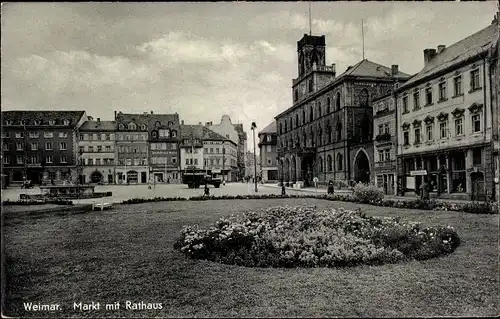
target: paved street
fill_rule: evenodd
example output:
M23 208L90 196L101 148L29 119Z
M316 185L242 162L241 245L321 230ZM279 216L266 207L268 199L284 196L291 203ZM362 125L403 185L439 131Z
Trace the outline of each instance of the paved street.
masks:
M111 191L114 195L110 198L105 198L106 202L112 201L114 203L118 203L128 199L135 198L173 197L187 197L203 195L204 191L202 186L198 189L189 189L187 185L179 184L158 184L155 188L149 189L147 185L137 185L119 186L115 185L109 186L96 186L95 192L104 192ZM229 183L217 189L210 185L210 194L215 196L232 195L241 195L256 194L254 190L254 184L248 183ZM32 189L8 188L2 191L2 200L19 200L19 195L24 193L31 194L35 194L40 193L40 189L36 187ZM268 185L258 184L258 194L280 194L282 190L278 187L273 187ZM84 200L73 201L76 203L92 203L95 199L86 199ZM295 190L287 190L287 194L303 194L303 191Z

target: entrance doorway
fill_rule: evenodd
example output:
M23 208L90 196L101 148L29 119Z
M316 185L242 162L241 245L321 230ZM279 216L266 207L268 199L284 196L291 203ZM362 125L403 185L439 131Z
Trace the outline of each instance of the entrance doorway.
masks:
M94 171L91 175L91 182L94 183L100 183L103 179L103 175L98 171Z
M484 185L484 174L481 172L473 172L475 173L471 173L472 191L471 199L474 200L481 201L485 201L486 199L486 195Z
M128 171L126 177L127 175L127 183L133 183L137 184L138 182L138 173L135 171Z
M370 167L368 158L365 152L363 151L358 152L355 162L354 169L355 174L354 178L356 182L369 183L370 181Z
M314 159L312 155L308 155L303 157L301 165L301 169L302 177L304 181L304 186L308 187L309 186L313 186L313 179L314 169L313 171L314 163Z
M147 183L147 173L145 172L141 172L141 183Z

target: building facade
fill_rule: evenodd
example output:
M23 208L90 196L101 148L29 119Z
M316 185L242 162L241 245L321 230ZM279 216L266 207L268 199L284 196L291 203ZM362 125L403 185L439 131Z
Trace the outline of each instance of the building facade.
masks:
M276 122L274 121L258 133L259 142L258 146L261 166L261 173L263 183L270 182L278 182L278 169L277 160L278 156L277 149L277 137Z
M111 184L116 184L116 148L115 137L116 123L113 121L101 121L99 117L95 122L90 116L79 129L78 146L78 173L80 184L90 183Z
M181 173L189 173L193 172L198 173L206 172L204 165L203 146L202 135L203 137L203 127L201 123L198 125L184 125L182 122L180 129L181 129L180 150L180 165Z
M2 116L2 162L3 182L6 186L20 185L24 179L30 180L35 184L57 184L65 182L77 183L77 130L87 118L85 111L3 111Z
M237 182L239 172L237 159L238 153L238 144L227 138L203 126L203 161L205 170L213 177L220 178L225 182Z
M149 160L148 162L149 150L148 142L149 136L148 122L145 117L138 114L126 114L119 112L115 114L115 120L117 128L116 135L117 162L116 171L116 180L118 184L145 184L149 182Z
M236 179L240 180L244 177L245 167L246 154L247 150L247 133L243 129L243 124L233 124L229 116L227 115L223 115L219 124L213 124L213 122L207 122L206 127L213 131L237 144L238 148L237 155L237 159L238 171Z
M374 157L374 165L375 185L384 189L385 194L396 194L397 190L397 169L396 165L397 139L396 114L395 99L393 93L391 92L373 101Z
M149 139L149 158L150 178L155 183L179 183L181 174L179 168L179 155L180 123L178 114L154 114L152 112L149 114L144 114L140 115L147 124Z
M500 149L500 73L500 63L499 59L500 49L500 4L499 4L497 13L492 23L497 25L497 32L495 44L493 45L490 56L490 69L492 73L490 78L492 82L493 93L492 96L492 104L493 112L492 110L493 128L493 155L494 171L495 193L500 206L500 155L499 157Z
M491 82L489 76L491 67L488 63L488 54L497 33L497 26L492 24L484 29L448 47L441 45L436 49L424 49L424 68L397 90L398 146L399 173L402 186L406 192L418 192L421 183L425 180L431 185L431 191L434 196L481 200L493 195L491 191L494 187L493 180L492 140L493 136L492 123Z
M283 171L283 178L285 182L303 185L312 185L313 178L317 177L320 183L326 183L330 180L356 181L367 182L373 181L373 125L371 100L388 92L392 89L394 79L401 80L408 79L408 75L399 71L396 65L389 68L365 59L353 66L337 77L334 64L330 66L325 66L325 37L305 35L297 44L298 58L298 77L292 81L293 105L275 118L277 123L279 165L283 167L279 172Z

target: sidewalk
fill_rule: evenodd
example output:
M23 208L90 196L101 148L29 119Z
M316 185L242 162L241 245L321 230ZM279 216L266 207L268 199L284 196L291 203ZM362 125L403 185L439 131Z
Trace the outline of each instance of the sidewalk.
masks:
M287 192L290 191L298 191L312 193L317 193L318 195L323 194L327 194L327 188L320 188L316 189L311 187L300 188L296 189L291 187L286 187ZM403 196L389 195L385 195L383 199L400 200L414 200L418 198L415 196ZM473 202L468 200L453 199L435 198L431 198L431 200L448 202L460 204ZM348 195L352 194L352 191L348 190L334 190L334 194L343 195ZM273 188L277 188L281 189L281 186L274 184L261 184L258 186L261 186Z

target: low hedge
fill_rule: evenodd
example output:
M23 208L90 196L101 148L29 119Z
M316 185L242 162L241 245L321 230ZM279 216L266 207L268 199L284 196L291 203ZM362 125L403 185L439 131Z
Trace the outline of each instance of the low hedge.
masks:
M347 194L343 195L341 194L329 195L325 194L315 195L311 194L303 195L296 195L260 194L258 195L247 195L199 196L195 196L187 198L183 197L166 197L144 198L134 198L121 202L124 204L136 204L167 201L187 201L226 200L249 199L267 199L290 198L314 198L333 201L360 203L378 206L397 208L426 210L449 211L460 211L475 214L498 214L498 205L490 202L474 202L462 204L431 200L422 200L418 199L412 200L405 200L379 199L368 201L361 201L357 199L352 195Z
M73 202L69 200L61 199L42 199L38 200L30 199L26 199L28 200L10 201L11 200L2 201L2 205L4 206L25 205L35 205L46 204L67 205L73 205Z

